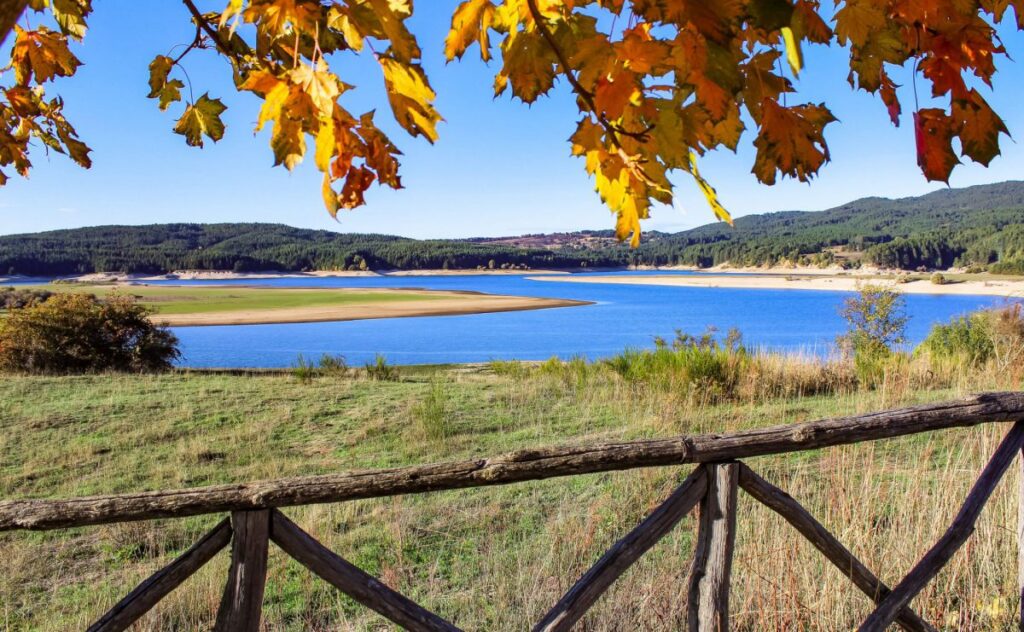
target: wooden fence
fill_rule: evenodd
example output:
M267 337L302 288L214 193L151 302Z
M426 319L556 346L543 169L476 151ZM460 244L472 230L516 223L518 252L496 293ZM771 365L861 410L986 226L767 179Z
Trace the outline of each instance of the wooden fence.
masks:
M0 500L0 531L20 529L38 530L226 512L231 514L175 560L143 582L87 630L109 632L127 628L230 543L231 565L214 627L219 631L250 631L259 629L269 541L356 601L408 630L455 631L459 628L398 593L317 542L279 511L283 507L520 482L529 480L644 467L698 464L679 487L630 532L613 545L532 629L545 632L570 630L612 583L695 507L699 507L698 534L687 587L687 624L690 631L728 630L730 573L735 537L739 488L782 516L877 605L858 630L879 632L894 623L909 631L935 630L908 605L966 541L987 499L1024 445L1024 393L1006 392L876 413L719 435L715 434L590 446L523 450L487 459L239 484L60 500ZM948 530L897 585L890 588L792 497L762 478L739 459L840 445L993 422L1014 423L977 479Z

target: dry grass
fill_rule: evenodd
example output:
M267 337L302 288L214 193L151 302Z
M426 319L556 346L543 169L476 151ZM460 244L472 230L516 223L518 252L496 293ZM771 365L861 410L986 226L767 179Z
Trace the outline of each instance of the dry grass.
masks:
M984 371L937 377L919 363L894 364L876 391L859 391L832 370L805 360L764 358L757 378L747 375L727 402L623 378L613 371L580 363L536 368L497 367L500 374L439 371L433 376L405 372L396 383L358 379L181 375L157 377L9 378L0 385L0 497L59 496L202 484L461 458L538 445L728 431L945 399L974 390L1021 388L1020 375ZM583 476L514 485L289 509L285 513L327 546L465 629L520 630L537 620L596 558L668 494L691 468L682 466ZM747 461L761 475L790 492L884 579L895 582L943 532L1006 428L999 425ZM0 627L13 630L81 629L221 518L214 516L49 532L0 534ZM742 630L850 630L869 612L870 603L779 518L744 495L741 502L733 588L734 626ZM1016 630L1016 467L993 495L969 543L914 605L928 618L948 630ZM618 582L581 625L588 631L679 629L685 615L684 588L696 525L688 517ZM387 625L276 552L271 554L264 627L269 630L378 630ZM227 569L223 553L143 620L141 630L197 629L211 624Z

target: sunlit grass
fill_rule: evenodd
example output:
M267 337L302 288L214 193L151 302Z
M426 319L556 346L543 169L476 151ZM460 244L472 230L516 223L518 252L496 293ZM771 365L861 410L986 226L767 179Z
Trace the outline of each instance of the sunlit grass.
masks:
M441 296L406 290L369 290L345 288L288 288L225 286L200 287L196 286L134 285L129 286L70 284L50 284L36 288L52 291L69 291L91 293L103 296L112 292L119 292L136 296L141 303L161 314L182 314L291 308L366 305L407 301L425 301L434 300Z
M741 387L728 402L698 397L691 392L623 378L609 368L576 362L537 367L501 364L489 369L403 369L397 381L366 380L358 370L301 380L287 373L241 376L193 373L143 377L5 378L0 385L0 498L57 497L201 485L470 458L538 445L573 444L744 429L947 399L975 390L1021 388L994 375L961 376L940 389L924 388L894 374L875 391L844 389L818 396ZM572 477L504 486L286 509L292 519L338 553L467 630L521 630L539 618L598 556L656 505L692 468L681 466ZM1007 426L996 425L747 461L751 467L798 499L885 580L895 583L946 527ZM147 576L197 539L222 515L45 532L0 534L0 628L35 630L82 629ZM733 625L742 630L850 630L870 611L870 603L779 518L743 496L733 583ZM1012 629L1016 608L1016 472L1012 472L995 493L969 543L913 605L944 629ZM688 517L615 585L584 622L585 630L670 629L685 627L685 582L696 527ZM272 548L264 617L269 630L378 630L383 620L333 590ZM194 629L211 625L226 575L227 554L222 554L145 618L144 629ZM763 371L796 375L800 360L779 360Z

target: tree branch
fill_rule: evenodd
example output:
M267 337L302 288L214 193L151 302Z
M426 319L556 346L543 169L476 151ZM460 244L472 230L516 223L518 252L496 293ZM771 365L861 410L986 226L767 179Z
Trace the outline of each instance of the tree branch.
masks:
M0 46L4 43L8 34L12 31L14 26L24 11L28 4L28 0L12 0L8 1L0 2Z
M192 0L182 0L184 4L188 9L196 23L197 28L201 29L207 33L218 49L222 53L230 58L235 59L235 56L225 41L220 37L220 33L212 27L199 11Z
M560 49L551 32L544 23L544 19L537 5L535 0L527 0L528 7L540 34L555 55L563 69L566 78L573 90L597 119L600 125L606 130L613 145L617 149L621 150L622 146L619 135L623 134L638 138L646 134L646 132L637 135L628 133L610 122L600 113L594 100L594 94L583 87L572 73L572 68L564 52Z

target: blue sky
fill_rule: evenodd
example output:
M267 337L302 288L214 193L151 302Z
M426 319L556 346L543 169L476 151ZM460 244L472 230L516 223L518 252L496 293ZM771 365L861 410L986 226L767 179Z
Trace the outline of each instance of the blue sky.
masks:
M210 52L194 51L184 62L197 97L205 91L227 103L225 139L202 150L188 147L171 129L181 107L162 112L146 97L149 60L193 39L186 8L178 2L97 2L85 43L75 50L85 64L75 76L47 87L67 100L66 112L93 151L94 168L84 171L58 155L33 154L35 167L28 181L16 177L0 190L0 234L119 223L259 221L346 232L377 232L419 237L491 236L611 227L614 220L597 197L580 161L569 156L568 138L579 115L564 83L530 107L507 96L493 100L491 87L495 66L481 63L473 50L461 63L445 64L441 48L455 0L420 1L411 25L424 51L424 64L439 97L436 105L445 118L437 145L406 137L392 120L375 63L370 56L339 58L334 62L345 80L359 87L346 103L354 113L376 108L378 121L403 151L403 191L372 187L367 206L333 220L324 211L319 192L320 177L309 159L292 173L272 166L267 130L255 136L252 131L260 101L233 91L228 65ZM734 215L779 210L820 210L868 195L901 197L933 191L945 185L926 182L917 168L910 114L914 104L909 69L894 71L905 113L902 127L893 129L878 98L852 90L846 82L846 51L815 46L805 52L806 67L797 83L799 101L826 102L840 121L827 129L832 161L811 184L785 180L772 187L760 185L749 172L753 161L752 134L747 131L736 154L724 150L705 157L700 167ZM1000 58L993 91L982 90L1016 138L1024 138L1023 69L1020 62ZM678 174L676 207L658 207L644 228L675 231L714 221L689 175ZM1024 146L1003 135L1003 153L988 169L969 163L957 167L950 182L953 187L1024 178ZM1009 27L999 31L1011 56L1024 60L1024 36ZM929 105L926 84L918 89L922 107ZM220 9L223 1L199 3L202 9Z

